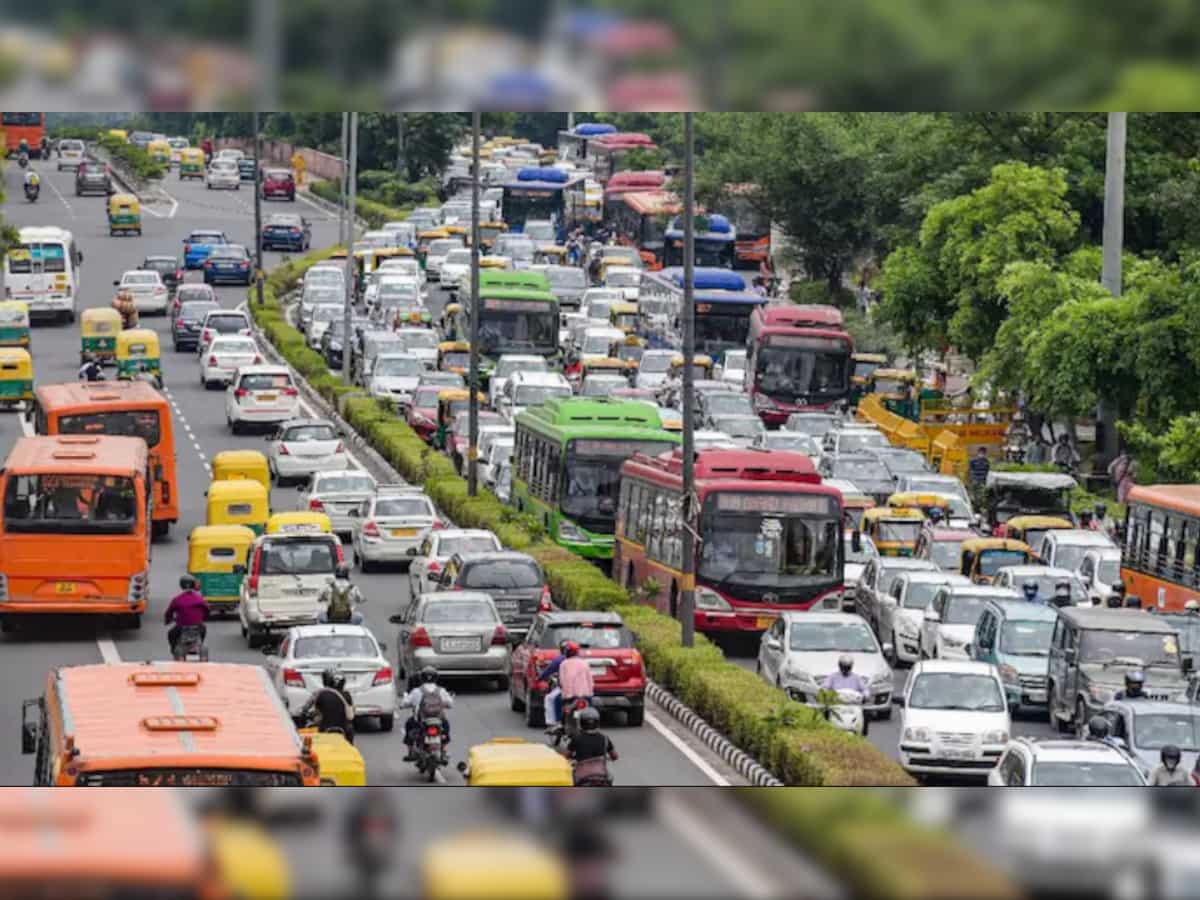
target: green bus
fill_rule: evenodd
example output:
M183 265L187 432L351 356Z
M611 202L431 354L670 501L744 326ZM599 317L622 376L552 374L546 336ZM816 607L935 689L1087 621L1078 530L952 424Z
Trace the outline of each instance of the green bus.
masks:
M539 272L521 271L511 272L483 269L479 272L479 300L480 304L479 347L484 369L490 372L498 358L505 353L536 354L552 358L559 354L559 307L546 276ZM463 296L456 324L457 332L462 337L470 336L471 297Z
M613 557L616 512L619 493L621 464L638 451L653 455L671 450L682 441L679 435L662 429L657 409L643 402L559 397L517 414L511 504L542 523L550 536L562 546L586 558L607 560Z

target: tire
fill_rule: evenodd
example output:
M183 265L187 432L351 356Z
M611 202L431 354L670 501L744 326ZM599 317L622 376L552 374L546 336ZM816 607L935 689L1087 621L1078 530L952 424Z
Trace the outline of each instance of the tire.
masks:
M535 702L527 692L524 703L525 707L524 714L525 723L529 728L545 727L545 713L544 708L540 702Z
M152 523L152 537L157 538L161 538L166 537L170 529L170 523L165 521L157 521Z
M885 721L890 721L893 716L893 707L888 707L887 709L877 715L879 719Z
M897 636L894 629L892 630L891 641L892 651L888 660L889 665L894 669L899 668L901 664L898 652Z
M141 627L142 619L142 615L135 613L124 617L124 625L129 630L139 630Z
M508 688L510 703L510 709L514 712L523 712L526 707L525 701L517 696L517 694L513 691L511 681L510 681L507 687Z
M1078 738L1082 740L1086 738L1087 724L1087 710L1081 697L1076 703L1074 717L1070 724L1073 728Z
M370 573L375 571L375 564L366 558L360 556L359 559L360 568L363 573Z
M242 428L241 423L233 419L230 423L232 434L236 436L242 434Z
M645 708L642 706L637 706L629 709L626 713L626 719L625 723L627 727L639 727L643 726Z
M252 630L246 630L246 638L249 649L253 650L261 648L265 642L264 635L261 634Z
M497 691L507 691L509 686L509 677L504 675L496 677Z
M393 731L394 725L394 714L386 714L379 717L379 727L381 732L389 732Z

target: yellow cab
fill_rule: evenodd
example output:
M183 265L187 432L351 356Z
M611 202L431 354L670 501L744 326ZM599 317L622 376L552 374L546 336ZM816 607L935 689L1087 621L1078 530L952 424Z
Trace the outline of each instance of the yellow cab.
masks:
M110 307L94 307L83 310L81 314L81 364L84 356L89 354L101 362L115 362L116 354L117 336L121 330L122 320L119 312Z
M693 358L693 378L697 380L708 380L712 378L714 363L710 356L703 354L696 354ZM684 364L684 358L681 354L671 359L671 367L667 378L681 380Z
M455 834L434 840L424 851L421 866L421 895L427 900L567 900L572 895L571 882L566 863L561 855L540 843L511 831L480 831Z
M213 860L220 874L228 896L237 900L289 900L293 895L289 864L286 855L264 827L255 822L213 815L207 818L204 827Z
M205 176L205 160L204 153L200 148L188 147L181 150L178 171L179 179L182 181L188 178L195 178L203 180Z
M326 533L332 533L332 526L329 517L324 513L306 510L275 513L271 515L267 521L265 529L265 534Z
M899 508L912 508L919 509L924 516L928 517L931 510L940 509L943 523L950 519L951 507L949 500L939 494L925 494L918 492L909 491L895 493L888 497L887 506L894 509Z
M212 458L212 481L247 479L259 482L265 490L270 491L270 476L268 460L261 451L236 449L220 451Z
M214 613L234 611L239 601L241 583L244 577L236 568L247 566L247 551L257 536L251 528L240 525L206 525L193 528L188 539L188 573L198 580L201 592Z
M498 236L507 232L508 228L507 224L501 221L486 221L480 223L479 229L481 252L490 250Z
M0 347L0 404L13 407L32 402L34 397L34 382L32 358L28 350L18 347Z
M1035 564L1041 561L1026 543L1008 538L984 537L963 541L960 562L960 573L976 583L991 583L999 569L1008 566Z
M171 148L168 141L156 140L148 143L146 150L147 153L153 161L160 164L169 165L171 156Z
M350 787L367 786L366 764L360 752L340 733L321 733L314 727L300 729L300 734L311 739L313 749L320 763L321 786Z
M920 510L912 508L877 507L863 511L861 531L871 538L881 556L910 556L914 554L924 521L924 517Z
M635 332L638 326L638 304L629 302L612 303L609 309L610 325L628 334Z
M488 254L480 257L479 263L480 269L491 269L508 270L511 265L511 260L508 256Z
M458 768L469 786L492 787L517 787L574 786L573 770L566 758L545 744L532 742L519 738L496 738L469 748L467 761L459 763Z
M423 268L428 250L431 243L436 240L445 239L450 237L450 233L446 228L440 227L427 229L418 233L417 240L416 254Z
M132 233L140 236L142 232L140 201L135 195L126 193L115 193L108 198L108 221L110 237L123 233Z
M1042 539L1048 531L1075 528L1074 524L1064 517L1040 515L1017 515L998 526L999 531L998 535L1023 542L1031 548L1040 547Z
M259 535L263 534L269 516L269 492L260 482L247 479L215 481L211 483L207 492L206 525L244 525Z
M30 318L27 304L20 301L0 301L0 346L28 347L30 343Z

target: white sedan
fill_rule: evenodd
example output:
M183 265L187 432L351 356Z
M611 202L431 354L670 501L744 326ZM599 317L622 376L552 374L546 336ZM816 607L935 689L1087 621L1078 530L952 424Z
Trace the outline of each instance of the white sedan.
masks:
M295 479L306 480L317 472L344 471L351 465L339 432L332 424L321 420L295 419L283 423L270 441L267 454L270 471L280 485Z
M437 590L436 586L441 575L441 569L450 558L456 554L497 552L504 550L497 536L490 531L479 529L443 529L429 531L420 545L412 549L413 558L408 571L411 594L414 598L423 593Z
M169 300L169 292L159 273L152 270L131 270L125 272L120 280L114 282L114 286L129 292L139 314L166 314Z
M206 388L228 385L240 367L261 364L263 359L253 338L239 335L219 335L212 339L205 353L200 356L200 382Z
M240 190L241 177L237 162L230 159L214 159L208 170L205 180L207 189L222 188Z
M346 686L354 704L356 719L377 718L382 731L392 731L396 698L392 670L384 654L387 648L365 626L344 624L318 624L294 627L287 631L275 654L266 658L265 668L292 716L297 717L312 695L322 684L322 674L326 668L338 668L346 678Z

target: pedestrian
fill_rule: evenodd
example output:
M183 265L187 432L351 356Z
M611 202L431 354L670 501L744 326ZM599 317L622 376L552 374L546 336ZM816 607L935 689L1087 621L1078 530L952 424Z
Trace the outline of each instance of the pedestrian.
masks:
M1052 458L1053 464L1066 473L1070 474L1077 470L1080 457L1070 440L1070 435L1064 432L1060 434L1053 450Z
M972 485L981 487L986 483L988 475L990 471L990 461L988 457L986 448L981 446L977 449L976 454L970 461L968 465L968 476Z
M1134 483L1134 462L1127 451L1122 450L1118 456L1109 464L1107 471L1111 482L1116 489L1118 503L1124 503Z

